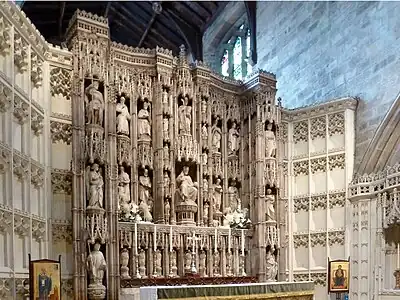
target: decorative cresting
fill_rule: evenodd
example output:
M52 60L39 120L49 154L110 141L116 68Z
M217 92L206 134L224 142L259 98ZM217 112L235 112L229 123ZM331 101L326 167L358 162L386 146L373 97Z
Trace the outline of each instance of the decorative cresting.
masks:
M200 62L188 65L186 49L183 45L177 58L170 51L161 48L151 49L137 49L109 42L107 20L78 10L71 21L67 35L74 58L72 88L72 129L73 235L75 264L74 289L78 294L75 299L118 299L120 279L126 281L140 278L181 277L189 273L196 273L203 277L258 276L260 280L276 280L278 268L279 230L278 225L283 214L276 200L279 196L278 145L280 134L280 107L275 104L276 81L274 75L260 71L254 73L247 82L228 81L213 73ZM57 132L64 125L53 124L53 138L69 142ZM82 266L82 254L86 254L86 265ZM255 235L251 230L250 218L254 223ZM66 75L59 71L59 81Z

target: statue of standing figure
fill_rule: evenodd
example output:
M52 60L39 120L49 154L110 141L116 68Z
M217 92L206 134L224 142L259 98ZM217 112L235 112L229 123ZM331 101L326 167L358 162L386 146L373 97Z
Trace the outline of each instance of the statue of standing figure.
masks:
M129 136L129 121L131 120L131 116L128 109L127 105L125 103L126 98L122 96L120 97L120 101L116 106L116 112L119 113L117 117L117 133Z
M228 190L229 205L231 212L236 212L234 211L240 210L239 203L240 202L239 197L239 193L238 189L236 185L236 180L233 180L231 184L228 189Z
M191 134L191 128L192 114L192 110L191 106L188 105L189 101L188 96L185 96L183 100L182 99L183 104L178 108L179 126L179 133L182 134Z
M93 83L88 86L85 90L85 101L87 112L87 124L90 124L103 126L103 122L104 114L103 116L104 108L104 98L102 92L98 91L99 83L96 79Z
M268 123L267 128L267 129L265 132L265 144L266 142L265 154L267 158L275 157L276 155L276 147L277 149L276 138L274 133L272 130L272 123Z
M152 216L151 216L149 204L151 200L151 195L150 193L152 186L150 178L148 175L148 169L145 169L143 175L139 177L139 201L140 199L139 208L140 212L141 210L143 220L147 222L151 222L152 220Z
M149 139L151 136L151 116L149 110L150 106L150 102L145 101L144 103L143 101L143 107L138 113L138 137L140 138L144 138Z
M88 192L87 194L88 198L88 207L95 208L103 208L103 196L104 198L103 191L104 183L102 175L101 176L99 165L95 163L95 164L92 165L88 174L87 188Z
M118 179L118 189L119 203L120 205L129 204L130 200L130 186L129 188L130 180L129 176L125 171L124 166L120 166L120 173Z
M222 191L221 181L218 177L214 186L213 197L213 205L214 203L215 212L220 212L221 210Z
M272 193L271 189L267 189L267 194L265 198L266 206L266 221L275 221L275 210L274 205L275 201L275 197Z
M233 122L232 126L229 130L228 135L228 147L229 153L231 153L235 154L236 152L239 148L239 133L236 127L238 127L237 126L236 122Z
M121 274L121 279L130 279L129 270L128 263L129 265L129 251L125 248L123 248L120 255Z
M87 258L86 265L87 265L87 269L89 276L89 284L91 285L100 286L104 285L102 283L104 275L105 270L106 272L107 265L103 254L100 250L100 244L96 242L93 249L90 253Z
M215 125L214 126L212 129L212 148L213 152L220 152L221 150L221 140L222 136L221 133L221 129Z
M272 245L270 249L267 253L266 258L266 277L267 281L275 281L278 271L278 264L276 261L275 254L274 256L275 249Z

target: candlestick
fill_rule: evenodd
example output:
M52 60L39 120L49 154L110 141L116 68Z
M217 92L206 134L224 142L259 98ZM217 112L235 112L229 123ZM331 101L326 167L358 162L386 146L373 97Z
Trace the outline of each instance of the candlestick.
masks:
M172 226L170 226L170 235L169 240L170 248L170 252L174 251L173 250L173 244L172 246L173 241L172 232Z
M242 229L241 232L241 251L243 255L244 253L244 237L245 239L244 233L244 229Z
M400 243L398 243L397 246L397 269L400 269Z
M137 227L137 223L135 223L134 226L134 230L135 238L134 236L135 250L135 255L138 255L138 238Z
M215 228L215 233L214 246L214 250L217 251L217 228Z
M228 250L230 253L231 247L231 228L229 228L228 231Z
M156 242L157 235L156 224L154 224L154 234L153 238L154 246L153 245L154 251L156 251L157 245L157 240Z

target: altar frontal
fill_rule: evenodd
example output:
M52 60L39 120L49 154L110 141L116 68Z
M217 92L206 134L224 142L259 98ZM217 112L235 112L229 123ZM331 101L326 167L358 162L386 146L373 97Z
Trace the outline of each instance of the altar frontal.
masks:
M220 285L207 285L180 287L146 287L140 288L140 299L155 299L160 300L164 299L175 300L234 300L240 300L255 299L259 300L268 299L268 300L275 299L296 299L309 300L313 299L314 291L314 283L310 282L294 282L290 283L268 283L246 284Z

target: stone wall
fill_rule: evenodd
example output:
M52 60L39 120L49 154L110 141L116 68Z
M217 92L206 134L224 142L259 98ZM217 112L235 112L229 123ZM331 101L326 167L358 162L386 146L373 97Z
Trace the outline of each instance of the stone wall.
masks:
M359 105L357 115L356 156L356 165L363 157L364 151L400 89L396 83L400 80L398 52L400 48L400 20L396 17L400 12L400 2L257 2L258 67L276 73L278 84L278 96L282 97L284 106L292 108L312 104L316 102L343 96L359 96L362 100Z

